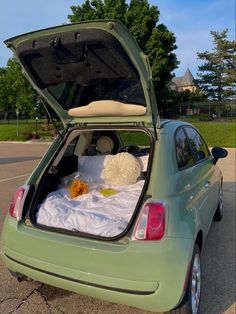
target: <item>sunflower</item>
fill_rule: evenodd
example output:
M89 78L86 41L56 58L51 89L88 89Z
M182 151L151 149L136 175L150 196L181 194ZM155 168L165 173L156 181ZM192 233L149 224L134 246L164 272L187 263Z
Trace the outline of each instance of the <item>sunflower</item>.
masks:
M83 181L75 179L76 180L73 180L69 188L70 196L72 198L74 198L80 195L87 194L89 189L87 183Z

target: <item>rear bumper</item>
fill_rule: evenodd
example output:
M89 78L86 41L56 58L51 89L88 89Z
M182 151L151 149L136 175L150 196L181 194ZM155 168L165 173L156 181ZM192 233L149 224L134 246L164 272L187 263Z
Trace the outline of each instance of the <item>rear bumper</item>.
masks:
M24 263L9 256L5 254L1 254L2 259L7 267L13 271L21 273L35 279L33 276L34 272L38 273L43 276L43 275L47 275L52 278L56 278L67 281L73 283L90 286L90 287L99 288L107 290L120 292L129 294L140 295L146 295L153 294L157 290L158 286L156 282L146 281L148 282L142 281L129 280L114 278L110 278L106 277L106 282L109 278L111 281L110 285L101 284L104 280L104 276L97 276L99 275L90 274L93 278L91 282L85 281L71 277L63 275L62 276L63 272L57 273L46 270L52 267L48 267L42 263L42 268L38 268L31 265L35 265L35 261L31 258L26 258L26 256L20 256L17 253L19 260L27 260L29 264ZM32 276L28 275L24 272L21 272L20 269L32 273ZM82 279L86 275L88 278L88 274L82 274L84 273L80 272ZM120 282L124 288L118 288ZM133 290L139 287L140 287L140 290ZM11 268L14 264L14 270ZM40 281L44 281L42 280L36 278ZM96 281L94 277L96 276Z
M1 256L6 266L14 272L18 272L38 281L64 289L104 300L128 305L151 311L168 311L179 303L183 294L183 288L189 261L192 253L192 240L186 239L180 239L166 238L158 242L152 241L144 243L135 241L125 244L117 244L105 243L71 237L20 226L11 219L4 226L1 251Z

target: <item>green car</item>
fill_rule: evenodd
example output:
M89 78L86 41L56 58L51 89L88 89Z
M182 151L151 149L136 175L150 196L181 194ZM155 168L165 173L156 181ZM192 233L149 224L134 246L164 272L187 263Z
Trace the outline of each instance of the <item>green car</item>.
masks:
M213 218L220 221L222 217L222 175L216 164L218 158L226 157L228 151L216 147L210 152L202 137L191 124L172 120L163 120L159 118L148 60L122 23L111 20L88 22L61 26L29 33L6 40L6 45L12 49L23 68L24 74L44 100L49 111L53 110L62 122L63 128L25 184L17 189L13 198L5 221L1 238L1 257L6 266L20 281L28 277L44 283L100 299L132 306L146 310L198 314L201 289L201 251Z

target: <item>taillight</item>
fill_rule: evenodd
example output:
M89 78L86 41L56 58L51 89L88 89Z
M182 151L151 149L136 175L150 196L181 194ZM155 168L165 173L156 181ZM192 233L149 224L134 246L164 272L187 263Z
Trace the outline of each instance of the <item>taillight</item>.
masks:
M11 203L9 209L9 213L11 217L18 219L16 220L21 220L22 217L23 201L25 197L27 188L25 187L21 186L23 187L19 187L15 192L12 198Z
M165 207L163 203L159 202L149 202L151 203L146 203L140 213L134 232L133 239L138 240L159 240L164 236L165 228Z

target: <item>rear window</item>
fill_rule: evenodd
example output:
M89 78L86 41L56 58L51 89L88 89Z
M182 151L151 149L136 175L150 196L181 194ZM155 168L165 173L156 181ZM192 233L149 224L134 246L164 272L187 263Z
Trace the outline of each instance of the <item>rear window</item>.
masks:
M88 104L93 101L102 100L115 100L119 101L123 103L135 104L139 104L145 106L145 99L142 87L138 80L131 80L116 78L118 79L103 79L95 81L86 86L71 82L62 83L55 85L47 87L49 92L51 93L65 110L76 107L84 106Z

